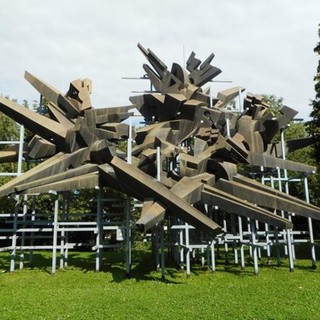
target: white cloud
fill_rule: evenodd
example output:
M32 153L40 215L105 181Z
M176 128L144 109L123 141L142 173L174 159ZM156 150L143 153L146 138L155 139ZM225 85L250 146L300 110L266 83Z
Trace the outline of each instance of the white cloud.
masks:
M122 76L139 76L143 74L142 63L146 62L136 46L138 42L151 49L170 66L172 62L183 63L183 47L188 55L193 49L200 59L205 59L212 51L217 55L213 62L224 71L218 78L233 80L232 86L239 85L247 88L249 92L275 94L283 97L286 103L300 112L300 117L305 117L310 113L309 100L314 97L313 78L318 60L312 49L319 40L317 36L318 16L318 0L299 1L295 0L271 0L267 1L245 0L208 0L196 1L186 0L170 1L124 0L120 1L49 0L7 0L2 2L0 14L0 41L1 45L0 62L0 93L23 100L37 99L39 94L23 79L24 69L29 71L63 91L67 91L69 82L75 79L88 77L93 80L92 102L97 106L109 106L127 104L130 91L147 88L148 84L141 81L120 80ZM217 91L226 85L215 84Z

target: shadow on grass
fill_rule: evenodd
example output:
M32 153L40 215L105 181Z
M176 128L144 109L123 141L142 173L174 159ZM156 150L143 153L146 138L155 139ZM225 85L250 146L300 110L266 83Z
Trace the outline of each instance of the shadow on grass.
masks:
M161 281L165 283L176 284L182 284L187 276L185 271L178 268L168 256L166 256L165 278L161 278L161 271L156 269L150 250L144 249L140 249L132 251L132 266L129 274L126 273L125 256L125 252L121 250L117 251L104 251L103 264L100 271L111 274L112 278L111 282L121 283L129 278L134 279L138 282L143 281ZM68 256L68 265L66 270L78 269L85 273L94 271L96 266L96 252L87 252L69 251ZM48 251L36 251L31 254L24 253L25 258L24 263L25 268L36 269L51 274L52 272L52 252ZM244 269L237 265L231 259L228 263L220 257L217 257L216 264L216 272L223 273L233 274L240 277L249 277L256 276L254 273L253 261L249 258L246 259L246 265ZM266 270L270 270L282 272L289 272L289 263L288 259L282 259L279 266L275 258L268 261L266 258L259 260L259 274ZM0 253L0 271L4 273L8 271L10 266L10 253ZM199 263L192 261L191 276L198 276L207 272L213 273L206 267L204 267ZM312 267L311 260L309 266L306 259L302 262L296 261L294 265L294 269L308 272L320 272ZM60 262L60 253L57 253L57 270L59 270ZM19 254L16 255L16 269L19 269ZM185 279L182 275L185 274Z

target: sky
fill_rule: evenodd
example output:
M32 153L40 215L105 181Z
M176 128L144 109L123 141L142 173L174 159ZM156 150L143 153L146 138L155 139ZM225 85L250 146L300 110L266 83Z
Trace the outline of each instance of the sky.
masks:
M319 0L199 0L164 0L160 1L146 0L10 0L0 0L1 5L0 18L0 94L14 98L21 102L26 99L31 104L33 100L39 100L39 94L24 78L25 70L45 81L64 93L68 90L71 81L81 78L90 78L94 84L91 99L94 107L110 107L130 104L129 97L149 88L148 80L127 80L122 77L140 77L145 73L141 66L147 62L137 47L138 42L155 52L170 69L173 62L183 64L193 50L197 57L203 61L213 52L215 56L212 63L223 71L215 80L220 81L232 81L232 83L215 82L210 85L214 95L219 91L236 86L244 87L248 92L256 94L273 94L284 99L284 104L300 112L297 117L307 119L311 111L310 102L315 96L313 79L319 59L313 51L319 41L318 32L320 5Z

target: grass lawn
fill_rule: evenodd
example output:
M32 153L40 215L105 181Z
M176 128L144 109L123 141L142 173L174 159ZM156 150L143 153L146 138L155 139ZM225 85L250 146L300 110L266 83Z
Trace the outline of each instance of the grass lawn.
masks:
M295 272L288 272L288 264L285 260L282 267L260 265L258 277L254 275L252 266L248 266L244 272L238 267L218 263L216 273L211 272L193 264L191 277L187 278L185 272L179 271L172 266L167 267L165 281L161 281L161 274L153 270L150 253L140 249L133 252L133 265L131 278L125 278L124 253L107 253L102 273L93 271L95 265L94 254L85 252L70 252L70 264L66 270L59 270L55 275L51 275L51 252L35 252L35 267L12 273L7 272L9 265L9 253L0 253L0 319L170 319L320 319L320 272L310 268L310 260L299 260L295 262Z

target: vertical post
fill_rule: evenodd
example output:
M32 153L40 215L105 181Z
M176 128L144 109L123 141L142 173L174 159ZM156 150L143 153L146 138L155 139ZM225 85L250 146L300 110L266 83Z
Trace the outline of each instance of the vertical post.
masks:
M17 232L18 216L19 196L16 196L15 211L13 226L14 232L13 230L12 243L12 251L10 261L10 272L13 272L15 268L16 247L17 241ZM22 165L23 153L24 133L24 126L20 125L19 145L18 150L18 161L17 176L20 176L22 173ZM20 256L20 268L24 266L21 264L21 260L25 257L23 256L24 255ZM24 233L22 235L24 238Z
M156 159L157 167L157 180L160 181L161 181L161 158L160 147L157 147Z
M101 268L102 264L103 249L102 246L102 234L103 230L102 221L102 207L101 190L99 186L96 186L97 194L97 216L96 223L97 227L96 242L96 271L99 272Z
M62 269L64 268L65 258L65 230L64 230L65 228L63 224L61 228L60 248L60 269ZM63 193L62 208L62 217L63 223L66 219L66 198L65 193Z
M131 268L131 228L130 223L131 217L130 198L128 195L126 200L125 225L125 248L126 270L126 276L128 277L130 276ZM127 143L127 163L130 164L132 163L132 120L133 119L129 118L129 131Z
M234 262L236 266L237 266L239 262L238 255L237 244L237 240L235 239L233 239L232 243L234 254ZM231 231L234 238L236 235L236 228L235 215L233 214L231 214Z
M292 246L290 230L286 230L287 236L287 246L288 250L289 266L290 272L293 272L294 270L293 255Z
M255 274L258 275L258 259L257 250L256 233L256 227L255 220L251 220L251 229L252 227L251 234L252 241L253 253L254 271Z
M285 160L286 158L285 142L284 129L282 129L281 132L281 141L282 155L282 159ZM289 196L289 187L288 174L288 170L286 169L283 170L284 175L285 187L285 191ZM295 258L295 249L293 245L292 245L291 249L291 253L293 261ZM288 234L291 236L291 240L290 238L291 244L292 244L293 238L293 234L290 232L286 234ZM291 214L288 213L288 220L291 221L292 221ZM288 249L289 251L289 248ZM289 255L289 252L288 253Z
M230 122L228 118L226 118L226 135L229 136L230 136Z
M25 228L25 225L27 213L28 208L27 203L27 199L28 199L27 195L24 195L23 200L23 218L22 216L23 224L23 228ZM19 268L21 271L24 267L24 249L22 249L20 255L20 259ZM25 244L25 232L22 232L21 237L21 246L23 247Z
M229 262L228 246L227 239L227 235L226 235L224 237L224 242L225 258L227 265ZM223 229L225 233L225 234L227 234L227 227L226 214L227 213L223 212Z
M160 240L159 231L159 227L155 227L152 236L152 243L153 253L155 261L156 270L159 271L160 269L160 265L159 248L159 238Z
M212 272L215 272L216 271L215 256L214 248L215 244L215 240L212 240L211 244L210 248L211 246L211 268Z
M130 116L129 121L129 130L127 144L127 163L130 164L132 163L132 120Z
M180 267L182 271L184 268L184 250L183 246L184 242L183 237L183 229L180 229L179 233L180 253Z
M308 217L308 221L309 235L311 247L311 253L312 267L315 268L316 268L316 256L314 238L313 229L312 218ZM310 203L309 193L308 184L308 180L306 176L304 179L304 185L306 202L309 203Z
M164 242L164 227L165 227L163 223L161 223L159 224L160 232L160 241L161 263L160 261L161 267L161 278L164 279L165 279L165 261ZM161 157L160 148L158 145L157 150L156 156L157 170L157 179L160 183L161 179Z
M279 244L280 246L279 237L279 232L278 227L275 227L274 234L276 245L276 249L277 265L280 266L281 264L281 260L280 251Z
M238 87L238 91L239 105L239 113L240 115L243 109L242 104L242 98L241 87Z
M281 172L279 167L277 167L278 181L278 189L281 193L282 191L282 185L281 176ZM284 246L285 256L288 256L288 246L286 245ZM285 232L283 232L283 238L288 245L288 241L286 241L287 233ZM284 218L285 217L284 212L285 211L281 210L281 216Z
M190 277L191 272L190 265L190 250L189 246L190 242L189 235L189 227L188 223L185 223L185 236L186 254L186 261L187 277Z
M252 230L251 226L251 222L250 218L247 218L247 230L249 235L252 231L251 228ZM249 255L252 259L253 253L252 246L249 246Z
M201 254L201 265L203 269L205 265L205 263L204 250L203 246L200 250Z
M32 202L31 217L31 221L35 221L35 195L33 195L32 198ZM29 266L32 267L33 265L33 251L31 248L29 258ZM31 232L31 234L30 245L33 246L34 236L34 232Z
M266 222L265 224L265 229L266 245L267 261L268 264L270 264L271 255L270 244L269 226Z
M277 265L280 266L281 264L280 248L279 235L279 231L278 227L275 227L274 230L274 236L276 244L276 249ZM271 186L271 188L275 189L274 183L274 179L272 175L270 178ZM276 210L275 213L276 215Z
M240 216L238 216L238 221L239 235L240 247L240 251L241 269L244 270L245 268L244 249L243 236L242 219L242 217Z
M24 126L21 125L20 128L19 146L18 153L18 163L17 174L18 176L22 174L22 165L23 153L24 135Z
M265 224L265 229L266 245L267 243L266 249L267 253L267 257L268 265L270 262L271 255L270 240L270 235L269 233L270 229L268 224L266 222ZM262 166L260 166L260 171L262 172L262 176L261 180L262 184L265 184L265 177L263 171L264 173L264 167Z
M165 260L164 243L164 224L162 223L161 222L159 226L160 228L160 241L161 259L161 277L164 281L165 277Z
M131 268L131 230L130 225L131 215L130 208L131 206L130 201L130 197L127 197L126 202L126 224L125 228L126 234L125 238L126 244L125 243L126 262L126 276L128 277L130 276Z
M67 230L65 233L65 243L66 247L64 251L64 267L67 267L68 265L68 244L69 240L68 235L69 234ZM67 195L66 202L65 213L65 217L67 221L69 220L70 204L70 191Z
M18 218L19 200L19 195L15 196L15 205L14 220L13 225L12 244L12 249L10 257L10 272L14 272L15 268L16 247L17 241L17 230Z
M51 192L55 195L54 206L54 212L53 231L53 239L52 258L52 274L55 274L56 272L56 268L57 242L58 224L58 217L59 205L59 201L58 196L56 192Z

